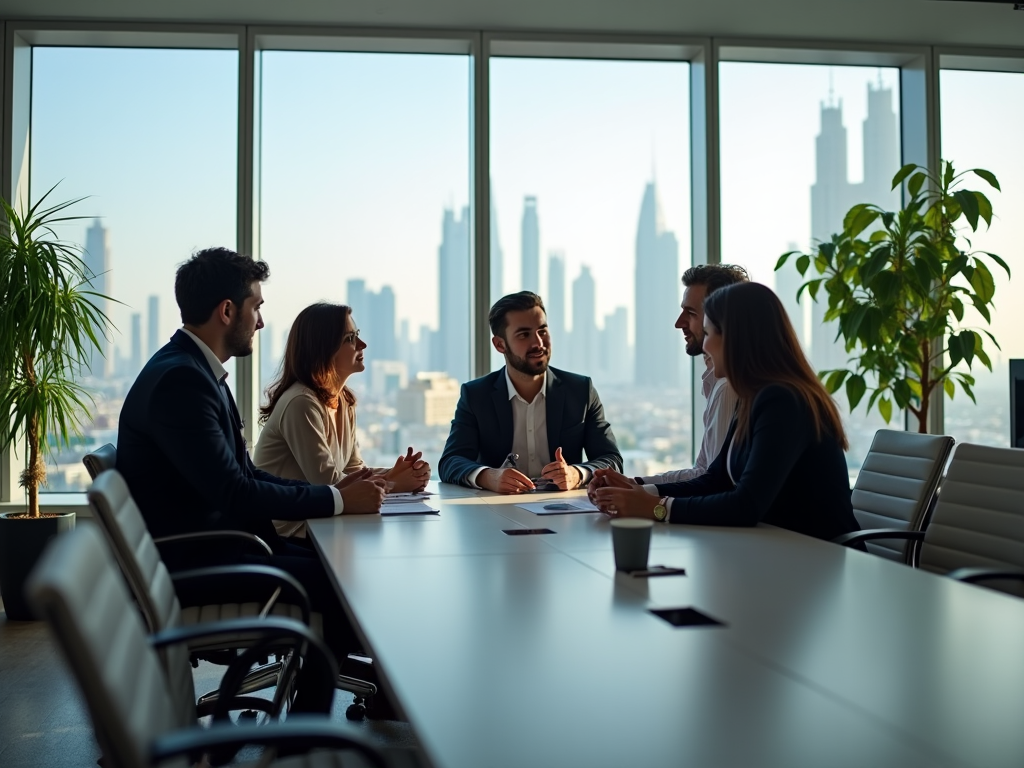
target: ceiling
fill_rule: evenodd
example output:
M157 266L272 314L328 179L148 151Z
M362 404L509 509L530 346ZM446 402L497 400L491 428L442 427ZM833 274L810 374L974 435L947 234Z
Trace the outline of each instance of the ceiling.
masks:
M0 18L143 21L215 22L287 25L335 25L503 30L536 30L663 33L702 36L845 40L995 47L1024 47L1024 11L1012 11L1012 3L999 4L946 0L355 0L0 0Z

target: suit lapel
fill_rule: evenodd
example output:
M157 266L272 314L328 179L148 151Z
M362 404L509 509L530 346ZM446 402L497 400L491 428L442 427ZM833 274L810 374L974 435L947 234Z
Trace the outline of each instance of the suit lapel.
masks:
M564 409L565 393L561 379L549 368L547 373L546 410L547 438L551 460L554 460L555 450L561 445L562 417Z
M513 426L512 409L508 394L508 387L504 369L500 369L497 374L492 393L492 398L495 410L495 414L498 431L498 438L497 442L484 441L484 444L495 444L503 454L498 461L504 461L505 455L512 450L513 440Z

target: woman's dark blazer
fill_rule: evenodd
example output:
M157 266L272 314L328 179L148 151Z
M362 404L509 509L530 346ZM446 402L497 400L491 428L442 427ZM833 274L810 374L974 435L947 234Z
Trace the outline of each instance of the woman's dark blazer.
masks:
M687 482L656 485L659 495L674 497L670 504L669 522L703 525L750 526L763 522L826 540L860 529L852 512L848 471L844 451L835 438L826 433L818 443L810 410L791 388L770 384L756 395L751 409L748 439L733 447L731 465L734 485L725 466L737 425L734 419L722 448L706 474Z

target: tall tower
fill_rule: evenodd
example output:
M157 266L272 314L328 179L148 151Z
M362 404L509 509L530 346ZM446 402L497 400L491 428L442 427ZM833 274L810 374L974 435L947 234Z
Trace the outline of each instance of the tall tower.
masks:
M470 219L468 207L464 207L459 218L450 208L444 211L442 226L442 241L438 252L439 274L439 319L436 352L436 366L461 383L470 379L470 324L471 320L470 305Z
M362 327L368 331L372 322L370 314L369 299L364 279L350 279L347 283L347 302L352 311L352 316L357 327Z
M521 285L518 290L531 291L539 294L539 256L540 252L539 237L539 226L536 197L527 195L524 199L524 207L522 221L521 254Z
M500 243L493 186L491 184L490 203L490 302L492 304L504 295L503 271L504 267L503 253Z
M868 106L867 117L863 124L864 174L863 191L860 197L862 202L870 202L891 210L898 206L900 199L900 191L891 189L891 180L901 166L897 119L893 107L893 94L891 88L886 88L880 83L868 85Z
M567 351L569 343L566 326L566 301L565 260L563 252L558 251L549 253L548 266L548 287L546 296L544 296L549 330L555 348Z
M141 313L132 313L130 319L130 355L128 376L133 377L137 376L142 367L142 343L141 334L142 318Z
M847 132L843 123L841 102L836 106L829 99L830 103L821 105L821 128L816 140L816 180L811 189L811 237L813 246L830 239L831 235L841 229L845 214L854 201L847 174ZM827 297L820 291L817 301L812 304L811 365L818 371L845 366L846 356L842 344L836 341L837 328L834 322L825 323L824 316L828 306Z
M569 358L575 371L584 375L594 375L598 354L598 334L596 326L596 294L595 283L588 266L582 266L579 276L573 281L572 292L573 297L571 354Z
M155 295L148 296L147 321L147 348L146 352L147 358L152 357L160 347L159 312L159 296Z
M370 321L373 335L367 337L367 342L373 344L371 357L376 360L397 360L396 335L395 297L393 290L390 286L384 285L378 293L368 293L370 308Z
M676 387L680 385L681 335L673 326L678 313L680 298L680 275L678 267L678 243L674 234L665 228L654 181L646 185L641 207L636 241L635 282L635 383L639 385Z
M632 368L629 364L630 350L628 330L628 311L626 307L619 306L604 318L604 326L599 335L600 341L596 367L602 373L604 381L616 384L630 383Z
M98 218L86 232L85 250L83 256L91 289L106 296L111 296L110 254L108 240L108 230L101 225ZM101 335L99 349L92 350L88 365L91 375L97 378L106 378L113 372L111 340ZM110 302L103 299L92 299L97 307L109 317L110 311Z

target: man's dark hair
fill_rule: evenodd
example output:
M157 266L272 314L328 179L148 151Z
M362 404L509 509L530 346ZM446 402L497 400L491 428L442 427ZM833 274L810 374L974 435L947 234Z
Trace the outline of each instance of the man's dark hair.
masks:
M682 274L682 282L687 287L702 285L706 287L706 295L710 295L716 290L731 285L750 281L747 271L742 266L727 264L704 264L691 267Z
M253 259L226 248L210 248L198 252L177 268L175 283L175 295L183 324L201 325L207 321L216 307L226 299L230 300L240 309L246 299L252 295L252 282L264 282L269 276L269 266L264 262Z
M529 291L522 291L517 293L507 295L498 300L492 307L489 314L489 324L493 336L503 338L508 325L507 314L512 311L523 311L537 307L546 312L541 296Z

